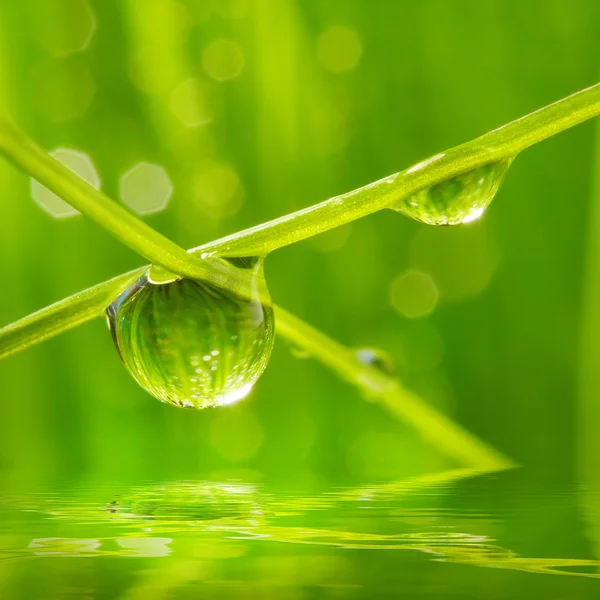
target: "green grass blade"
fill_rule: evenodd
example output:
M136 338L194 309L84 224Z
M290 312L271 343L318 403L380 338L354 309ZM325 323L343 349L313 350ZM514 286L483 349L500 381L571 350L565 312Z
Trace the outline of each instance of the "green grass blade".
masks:
M515 466L512 461L432 407L411 391L403 387L400 381L371 366L365 364L359 360L354 352L286 311L278 307L276 311L277 331L298 347L305 351L331 369L370 398L376 400L397 418L411 425L426 439L446 455L464 464L483 469L500 469Z
M429 158L399 173L394 174L358 189L332 198L321 203L204 245L195 250L202 252L213 252L220 256L261 255L342 225L388 207L418 191L446 180L456 175L496 161L512 157L532 145L600 114L600 87L599 83L497 129L471 141Z
M130 272L82 291L31 314L15 322L0 329L0 359L11 355L75 327L91 319L102 315L103 311L116 295L128 285L137 276L137 272Z

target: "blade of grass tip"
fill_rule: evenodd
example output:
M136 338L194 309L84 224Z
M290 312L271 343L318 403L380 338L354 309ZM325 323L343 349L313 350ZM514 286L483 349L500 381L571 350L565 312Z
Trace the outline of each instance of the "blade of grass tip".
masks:
M422 492L424 487L440 488L462 480L495 472L499 469L491 467L463 467L431 473L427 473L406 479L397 480L377 485L369 485L350 488L338 492L343 499L354 500L367 496L392 496L409 495L415 492Z
M418 396L402 386L400 382L377 369L361 362L352 351L278 306L276 312L277 331L297 346L304 350L337 373L340 377L358 388L369 398L376 399L399 420L409 423L426 439L446 455L455 459L461 463L483 469L497 470L515 467L515 463L441 413Z

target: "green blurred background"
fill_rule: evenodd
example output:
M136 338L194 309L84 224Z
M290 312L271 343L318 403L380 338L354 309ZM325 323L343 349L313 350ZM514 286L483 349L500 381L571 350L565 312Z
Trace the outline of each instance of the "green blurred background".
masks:
M419 2L376 0L127 0L121 1L23 0L0 4L0 104L3 110L46 149L65 148L88 154L108 195L134 203L166 194L165 172L174 187L167 208L144 217L149 224L188 248L364 185L598 81L600 5L594 0L426 0ZM424 398L517 461L535 468L531 477L571 479L577 468L579 442L587 443L577 415L581 397L594 398L593 378L580 390L582 331L590 331L581 313L591 278L586 274L588 225L593 208L594 126L590 122L543 143L518 158L490 210L474 225L436 230L388 211L274 253L267 261L267 278L274 300L347 345L382 348L393 356L402 380ZM403 423L399 423L317 362L295 356L279 338L271 363L250 397L234 407L192 413L158 403L139 388L121 365L104 322L99 319L0 363L0 475L5 484L21 486L49 479L125 481L181 477L262 480L293 487L402 477L446 466L449 462ZM141 264L142 260L81 215L56 220L32 200L29 178L0 161L0 215L1 323L8 323L65 296ZM135 168L142 162L162 169Z

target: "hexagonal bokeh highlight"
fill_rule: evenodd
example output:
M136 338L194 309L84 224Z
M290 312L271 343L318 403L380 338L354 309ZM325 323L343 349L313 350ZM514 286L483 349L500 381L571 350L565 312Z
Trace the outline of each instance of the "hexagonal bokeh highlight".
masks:
M173 185L164 167L146 162L140 162L124 174L121 179L120 187L121 199L130 209L138 214L151 214L162 210L167 206L173 191Z
M43 47L54 56L60 57L83 51L87 48L96 30L96 17L90 4L89 0L51 0L53 1L40 3L38 18L42 24L39 39Z
M245 62L245 57L239 45L235 41L224 39L218 39L211 43L203 52L203 66L208 75L218 82L227 81L233 79L239 75L243 69Z
M317 53L320 62L329 70L336 73L340 73L352 70L358 63L362 54L362 44L359 36L355 29L344 26L334 26L323 33L318 40Z
M49 153L56 159L98 190L101 185L101 181L92 161L86 153L72 149L66 148L58 148ZM45 211L52 216L56 218L66 218L80 213L43 185L34 179L31 179L31 194L36 203Z
M417 318L425 316L431 313L434 309L438 301L439 295L438 289L430 275L416 270L411 269L394 279L390 287L390 301L392 305L399 313L408 318Z
M237 172L228 164L215 162L206 165L195 175L193 190L195 199L203 210L210 218L219 219L230 217L237 213L241 207L244 199L244 191Z
M198 127L209 123L213 117L213 108L208 88L197 79L191 78L182 82L172 90L170 97L170 106L173 113L180 122L186 127Z

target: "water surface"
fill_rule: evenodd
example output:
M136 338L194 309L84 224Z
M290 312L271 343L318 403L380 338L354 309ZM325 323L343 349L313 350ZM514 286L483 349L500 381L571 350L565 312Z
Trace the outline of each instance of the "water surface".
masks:
M397 482L290 492L241 481L166 481L134 486L98 486L86 488L47 488L25 493L4 493L0 510L0 597L4 599L60 599L315 598L495 598L600 599L600 491L578 486L540 484L523 469L490 475L457 470Z

